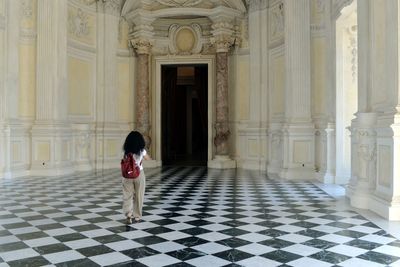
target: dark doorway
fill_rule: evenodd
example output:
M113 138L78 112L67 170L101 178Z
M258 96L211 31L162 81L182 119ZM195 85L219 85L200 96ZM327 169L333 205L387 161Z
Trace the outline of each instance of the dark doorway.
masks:
M161 86L162 98L162 157L163 165L207 166L208 114L208 76L207 65L202 64L200 65L166 65L162 66Z

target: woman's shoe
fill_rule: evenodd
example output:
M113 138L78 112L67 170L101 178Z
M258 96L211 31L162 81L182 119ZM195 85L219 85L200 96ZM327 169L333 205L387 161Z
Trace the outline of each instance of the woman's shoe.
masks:
M126 222L126 224L132 224L132 217L127 217Z
M141 219L137 217L134 218L134 219L136 223L141 222Z

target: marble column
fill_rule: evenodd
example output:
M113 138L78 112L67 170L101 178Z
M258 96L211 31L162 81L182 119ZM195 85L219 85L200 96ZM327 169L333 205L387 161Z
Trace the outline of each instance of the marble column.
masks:
M151 143L150 127L149 92L149 56L151 49L152 45L150 41L145 39L136 38L130 41L132 46L136 51L137 55L136 94L135 100L136 112L136 128L143 136L146 143L146 147L149 151Z
M216 75L217 79L216 96L216 121L215 125L216 135L214 139L214 143L216 147L216 155L221 155L225 156L229 155L229 144L228 142L230 133L229 126L229 114L228 91L228 56L227 52L217 52L216 57Z
M229 158L230 152L230 147L229 138L230 134L229 119L229 99L228 76L228 54L230 47L234 44L233 28L233 24L225 21L217 21L212 26L212 33L213 35L212 42L215 46L216 50L216 114L214 143L215 147L215 156L217 164L211 164L210 167L225 168L233 168L237 165Z

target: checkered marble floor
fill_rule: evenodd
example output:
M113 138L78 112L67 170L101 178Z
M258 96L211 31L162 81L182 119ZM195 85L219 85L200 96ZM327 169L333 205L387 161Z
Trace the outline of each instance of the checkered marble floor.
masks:
M400 242L364 217L346 208L337 208L334 199L310 182L286 182L270 180L258 172L231 170L211 170L199 167L169 167L148 170L143 222L126 225L121 209L121 179L118 170L111 170L101 174L87 173L61 177L32 177L0 180L0 266L83 266L207 266L297 266L301 267L348 266L400 266Z

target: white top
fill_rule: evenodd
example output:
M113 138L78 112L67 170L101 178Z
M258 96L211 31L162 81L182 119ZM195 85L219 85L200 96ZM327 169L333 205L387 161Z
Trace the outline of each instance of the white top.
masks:
M140 154L141 155L133 154L133 156L134 158L137 163L138 165L139 163L140 170L143 170L143 165L142 167L143 163L142 165L143 158L147 153L145 149L143 149Z

